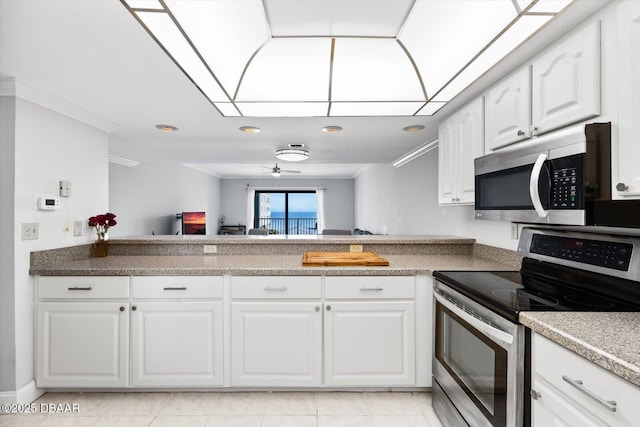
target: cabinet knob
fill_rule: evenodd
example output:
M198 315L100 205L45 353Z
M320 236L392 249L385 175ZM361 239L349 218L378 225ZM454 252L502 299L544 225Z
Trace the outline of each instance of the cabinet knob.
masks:
M537 400L541 398L541 394L535 390L533 389L530 390L530 395L533 400Z
M616 186L616 190L620 192L622 192L628 190L629 186L624 183L618 183Z
M319 312L320 310L320 309L317 305L315 308L315 312Z
M132 311L136 311L137 309L137 307L136 306L132 306L131 310L132 308Z
M331 306L329 305L327 305L326 308L327 311L330 311L331 310Z
M125 307L121 306L119 309L120 312L123 312L125 309Z
M524 136L525 134L525 132L521 130L518 130L517 132L517 136Z

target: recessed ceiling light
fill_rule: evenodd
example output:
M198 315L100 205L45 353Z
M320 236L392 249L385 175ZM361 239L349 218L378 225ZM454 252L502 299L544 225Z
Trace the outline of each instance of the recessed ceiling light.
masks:
M178 130L178 128L174 126L165 124L158 124L154 126L156 127L156 128L164 132L173 132Z
M328 133L335 133L341 131L343 128L339 126L326 126L320 129L323 130L321 131Z
M281 160L288 161L300 161L305 160L309 158L309 151L302 149L280 149L276 151L276 157Z
M257 127L249 126L243 126L238 129L246 133L253 134L261 132L261 129Z
M403 130L407 132L419 132L419 131L424 129L426 127L422 125L409 125L411 126L404 127Z

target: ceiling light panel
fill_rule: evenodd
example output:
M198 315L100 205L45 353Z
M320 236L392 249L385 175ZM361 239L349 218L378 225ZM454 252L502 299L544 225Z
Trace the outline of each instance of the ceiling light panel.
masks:
M229 98L218 84L197 55L191 48L186 40L172 21L169 15L165 13L149 12L138 12L138 16L178 64L212 102L229 102Z
M423 108L416 113L417 116L430 116L434 114L440 109L446 105L446 102L439 102L431 101L426 104Z
M517 3L519 8L520 8L520 11L522 11L526 10L527 7L535 1L533 0L517 0L516 3Z
M357 116L411 116L424 104L421 102L332 102L330 116L334 117Z
M227 117L236 117L241 116L241 115L234 105L235 104L229 103L215 103L214 105L216 106L221 113L223 115Z
M237 94L236 101L327 101L329 92L329 61L331 49L331 38L295 38L293 39L273 39L266 44L255 57L248 67Z
M488 70L529 37L532 33L536 31L553 17L551 16L529 15L524 15L472 63L464 70L448 85L431 100L435 101L444 102L449 101Z
M127 5L132 8L142 9L163 10L163 6L160 4L158 0L126 0Z
M332 1L312 0L303 1L297 0L265 0L264 2L271 30L271 34L275 37L308 36L338 36L395 37L411 7L412 0L379 0L373 1L351 0Z
M417 0L398 38L411 54L422 76L428 96L432 96L446 84L450 79L476 55L517 16L515 8L511 1L477 0L437 1Z
M363 38L336 38L333 69L332 92L331 101L426 101L420 81L410 60L400 45L394 40Z
M239 80L246 65L254 53L270 38L269 31L261 0L219 0L213 1L191 0L165 0L166 4L223 86L231 96L235 93Z
M561 11L573 1L571 0L539 0L527 13L558 13Z
M320 102L316 103L310 102L307 103L303 102L279 103L268 102L256 103L244 103L240 102L236 104L245 117L312 117L327 116L328 102Z

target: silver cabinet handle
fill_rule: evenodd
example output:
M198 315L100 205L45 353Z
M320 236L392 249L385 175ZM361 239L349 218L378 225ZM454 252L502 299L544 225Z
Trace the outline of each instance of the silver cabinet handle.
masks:
M537 391L533 389L530 390L530 395L533 400L537 400L541 398L541 394Z
M187 290L187 287L164 287L165 292L166 291L177 290Z
M562 379L566 382L580 391L591 399L595 401L599 404L604 407L608 410L612 412L616 412L617 407L617 403L614 401L608 401L598 396L588 389L583 385L583 381L579 380L574 380L563 374Z
M69 287L68 290L73 291L88 291L92 290L92 287L90 286L86 287Z
M629 186L624 183L618 183L616 186L616 190L620 192L622 192L628 190Z
M125 309L122 305L119 309L120 312L123 312Z
M264 290L269 292L272 291L282 292L287 291L287 287L283 286L275 288L275 287L268 286L264 288Z
M327 305L326 308L327 311L331 311L331 306L329 305Z
M368 287L362 286L360 289L361 292L374 291L381 291L384 289L381 287Z

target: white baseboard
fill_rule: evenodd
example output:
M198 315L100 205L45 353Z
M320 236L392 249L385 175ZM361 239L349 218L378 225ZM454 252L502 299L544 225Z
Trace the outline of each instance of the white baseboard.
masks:
M36 387L35 381L31 381L16 391L10 391L0 392L0 404L27 404L31 403L47 391Z

